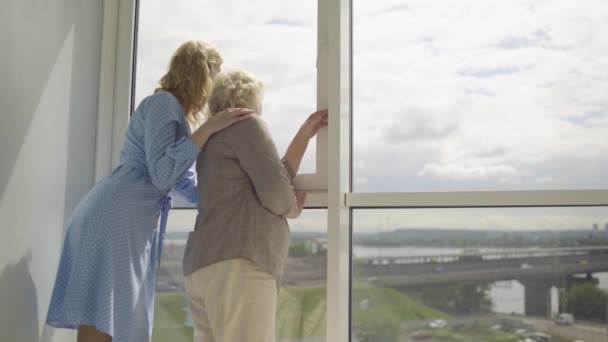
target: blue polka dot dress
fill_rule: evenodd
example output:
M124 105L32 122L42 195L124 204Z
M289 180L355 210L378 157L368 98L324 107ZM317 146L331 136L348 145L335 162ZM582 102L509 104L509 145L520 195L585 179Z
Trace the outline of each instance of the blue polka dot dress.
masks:
M170 203L169 191L173 189L192 202L197 202L196 180L192 167L201 149L188 139L189 131L182 109L177 99L169 92L159 92L144 99L131 118L119 165L108 178L98 183L81 201L70 218L47 317L47 324L55 327L76 329L80 325L94 325L96 329L112 336L114 342L145 342L151 336L153 317L155 270L160 258L163 235Z

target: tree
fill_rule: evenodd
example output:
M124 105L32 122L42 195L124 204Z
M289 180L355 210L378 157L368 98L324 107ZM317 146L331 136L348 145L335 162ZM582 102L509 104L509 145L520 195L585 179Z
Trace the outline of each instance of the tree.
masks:
M587 282L573 285L567 292L565 305L566 305L567 310L573 314L575 318L579 318L604 322L606 321L606 302L608 299L608 293L591 283Z
M399 334L399 322L389 315L378 312L362 312L360 311L356 317L355 334L360 342L397 342Z
M289 248L289 256L292 257L303 257L308 256L311 254L308 250L306 243L307 242L301 241L292 241Z

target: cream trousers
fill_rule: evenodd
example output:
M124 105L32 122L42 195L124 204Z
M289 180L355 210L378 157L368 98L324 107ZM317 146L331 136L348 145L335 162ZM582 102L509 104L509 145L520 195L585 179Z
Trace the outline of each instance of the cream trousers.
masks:
M254 263L245 259L230 259L200 269L186 277L186 291L194 325L194 342L275 342L275 326L277 299L277 288L275 279L271 274L262 270Z

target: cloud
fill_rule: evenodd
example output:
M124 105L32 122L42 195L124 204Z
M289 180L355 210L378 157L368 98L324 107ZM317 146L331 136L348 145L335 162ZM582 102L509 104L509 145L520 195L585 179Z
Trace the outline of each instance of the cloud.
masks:
M500 48L507 49L516 49L528 47L531 45L531 41L527 38L523 37L509 37L502 40L498 43L498 47Z
M510 50L520 49L525 48L537 46L542 46L550 43L551 39L549 35L543 29L534 31L528 36L509 36L501 40L497 45L498 48Z
M409 12L411 11L411 7L401 4L396 4L392 5L388 6L390 7L383 8L374 12L371 16L380 16L386 14L393 14L397 12Z
M417 115L409 113L409 110L405 111L408 115L400 115L407 118L398 120L388 128L386 137L389 143L398 143L414 141L429 141L442 139L456 132L458 128L457 124L453 122L443 122L436 120L430 115L423 115L426 111L414 109L411 111L421 113Z
M488 68L466 69L459 72L460 76L468 76L482 78L489 78L498 76L509 75L517 73L522 71L521 67L513 66L504 66L502 67Z
M585 112L579 115L576 115L566 118L566 120L576 125L588 128L608 126L608 108L602 108L604 109L593 110Z
M462 90L467 94L472 95L478 95L491 97L496 95L494 93L482 87L478 87L476 88L466 88Z
M269 25L290 26L303 26L305 25L301 22L295 20L291 20L286 18L280 17L273 17L266 23Z
M424 166L419 174L423 176L433 176L447 178L468 180L466 179L495 178L509 180L509 177L517 174L517 170L513 166L501 164L497 165L484 165L480 163L466 164L459 163L447 164L439 164L431 163Z

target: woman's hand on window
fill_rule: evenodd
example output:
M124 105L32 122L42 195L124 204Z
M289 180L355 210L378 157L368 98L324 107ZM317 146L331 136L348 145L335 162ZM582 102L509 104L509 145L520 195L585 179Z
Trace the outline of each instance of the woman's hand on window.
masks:
M285 156L294 173L298 172L302 158L308 146L310 139L314 137L322 127L327 127L328 121L328 113L327 109L322 109L311 114L301 127L287 149Z
M309 139L313 138L318 132L322 127L327 127L328 121L328 109L323 109L315 112L310 115L301 127L298 133L299 134Z

